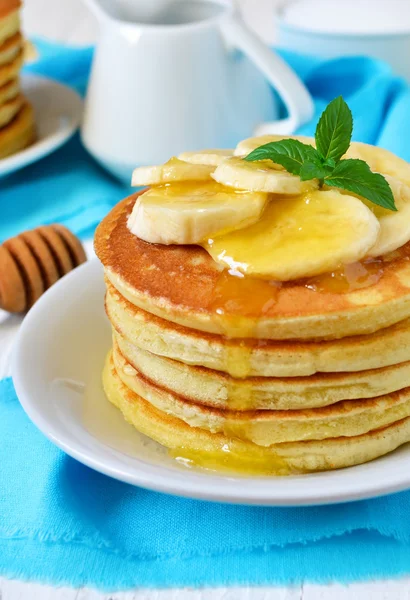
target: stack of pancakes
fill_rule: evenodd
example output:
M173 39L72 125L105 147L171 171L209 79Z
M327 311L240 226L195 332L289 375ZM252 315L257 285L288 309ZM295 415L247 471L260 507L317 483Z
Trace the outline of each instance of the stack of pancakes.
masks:
M20 30L20 0L0 0L0 159L10 155L24 148L34 141L35 133L33 111L30 105L20 92L19 75L24 59L24 42Z
M378 264L379 273L371 286L341 292L330 287L318 291L298 280L272 289L270 299L259 280L231 278L200 246L165 246L146 243L128 231L127 220L138 193L118 204L99 226L96 236L96 251L104 267L107 287L106 310L113 329L113 348L107 360L103 380L108 399L121 410L125 418L141 432L170 449L171 455L183 461L210 468L223 468L258 474L283 474L340 468L365 462L390 452L410 440L410 242Z

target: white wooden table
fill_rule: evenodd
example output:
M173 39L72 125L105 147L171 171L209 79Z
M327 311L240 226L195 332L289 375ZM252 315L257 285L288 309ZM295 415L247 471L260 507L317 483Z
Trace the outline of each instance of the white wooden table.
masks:
M60 588L0 578L0 600L410 600L410 578L393 581L378 581L346 586L336 585L322 586L307 584L289 587L229 588L220 588L196 590L186 589L162 590L136 590L120 593L104 594L85 588L80 589ZM24 17L24 26L27 33L46 36L55 40L75 44L89 44L94 42L98 33L97 25L80 0L25 0ZM282 0L240 0L245 17L253 28L270 43L274 40L274 6ZM0 311L0 379L8 375L10 371L10 352L13 340L20 323L20 317L9 317ZM87 243L87 250L91 253L91 243Z

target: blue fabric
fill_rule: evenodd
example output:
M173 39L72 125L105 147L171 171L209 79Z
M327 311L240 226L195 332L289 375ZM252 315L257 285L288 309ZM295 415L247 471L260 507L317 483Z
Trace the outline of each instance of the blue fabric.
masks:
M105 589L122 589L135 586L187 586L288 583L306 580L324 582L335 580L346 582L371 577L392 577L410 573L410 492L385 498L320 508L278 509L226 506L165 496L114 481L83 466L65 455L44 438L29 421L20 407L10 379L0 382L0 575L63 584L90 585ZM2 218L0 222L0 240L31 226L58 220L68 225L81 235L89 234L104 214L128 191L102 171L81 147L77 136L56 153L25 169L0 181ZM317 117L327 102L342 93L353 110L355 121L354 139L380 144L410 161L410 90L403 81L393 76L386 64L365 58L345 58L326 62L284 53L285 57L303 77L315 98ZM92 56L92 49L75 50L43 43L38 44L42 59L29 70L54 77L84 92ZM314 127L310 123L300 133L312 133Z
M298 508L265 508L222 505L161 495L112 480L84 466L67 456L48 441L26 417L15 395L11 379L0 381L0 575L17 578L78 586L86 584L104 589L124 589L135 586L150 587L291 583L306 580L324 582L335 580L346 582L370 577L397 576L410 572L410 492L368 501L324 507Z

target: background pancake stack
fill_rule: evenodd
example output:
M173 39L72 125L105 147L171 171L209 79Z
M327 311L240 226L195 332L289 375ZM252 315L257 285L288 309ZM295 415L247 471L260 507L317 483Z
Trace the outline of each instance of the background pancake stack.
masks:
M338 468L362 463L388 453L410 439L410 243L373 267L368 287L340 291L323 285L321 290L297 281L276 290L270 287L270 301L266 302L266 281L232 278L221 269L202 248L194 246L165 246L145 243L128 230L126 222L137 195L120 203L99 226L96 236L96 251L105 268L107 287L106 310L113 328L113 346L104 371L104 385L107 396L137 429L167 447L180 460L210 468L223 468L261 474L285 474Z
M33 110L20 91L19 74L23 65L24 55L24 41L20 31L20 0L0 0L0 159L10 155L24 148L34 141L35 134Z

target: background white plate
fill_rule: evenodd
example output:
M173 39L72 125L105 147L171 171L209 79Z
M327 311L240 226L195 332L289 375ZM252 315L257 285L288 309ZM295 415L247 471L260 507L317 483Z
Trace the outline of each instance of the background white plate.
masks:
M37 133L37 141L27 148L15 154L0 160L0 176L8 174L32 163L49 154L58 148L73 135L80 123L83 109L83 102L79 95L70 88L53 80L33 74L22 74L21 79L22 92L32 104L34 108Z
M18 396L29 417L46 436L68 454L94 469L128 483L172 494L217 501L262 505L303 505L339 502L386 494L410 487L410 445L406 446L387 456L361 466L324 473L276 478L228 476L204 470L187 468L168 457L165 449L139 433L124 422L120 414L105 398L100 381L104 359L111 343L110 327L103 311L104 287L101 265L94 259L75 270L50 289L29 312L21 327L13 359L13 378ZM85 398L94 397L104 413L109 430L123 431L126 437L131 433L132 448L126 453L119 451L115 437L107 442L95 435L86 427L83 414Z

